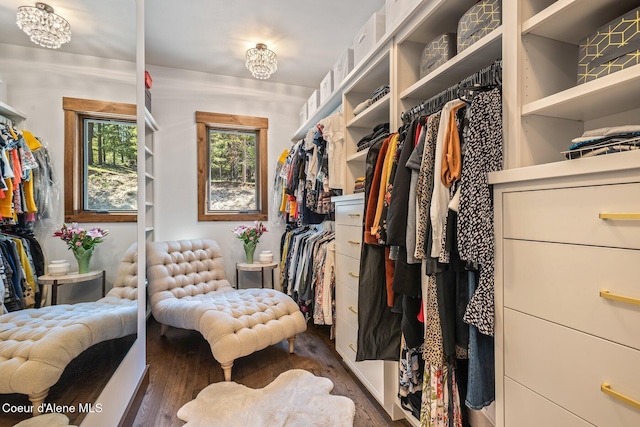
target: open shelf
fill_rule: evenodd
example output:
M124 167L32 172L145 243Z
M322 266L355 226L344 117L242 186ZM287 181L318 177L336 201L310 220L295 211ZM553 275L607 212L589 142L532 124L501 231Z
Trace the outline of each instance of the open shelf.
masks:
M410 424L415 427L420 427L421 424L419 419L416 419L411 412L403 408L401 404L400 400L397 396L396 398L396 402L395 402L398 408L404 413L406 421Z
M356 116L347 123L347 127L355 127L372 128L378 124L389 121L389 111L391 94L389 93Z
M475 72L491 64L497 59L501 57L503 26L501 26L496 29L468 48L464 50L461 54L455 56L414 84L405 90L400 95L401 99L412 99L425 100L443 90L455 84Z
M537 115L573 120L586 121L627 111L638 108L640 96L640 64L631 67L586 83L568 89L522 106L522 116Z
M418 12L413 14L421 21L414 23L411 17L405 24L411 29L409 33L405 35L399 33L398 42L411 41L422 43L426 43L443 33L452 32L456 31L459 20L464 13L477 2L474 0L432 0L426 3L426 7L418 6L422 13Z
M636 0L629 1L611 0L558 0L523 23L522 28L522 35L531 34L576 45L583 39L594 32L594 30L640 5L640 1Z
M14 108L0 101L0 115L4 116L14 121L15 122L19 122L26 119L26 115L22 113Z
M366 158L369 150L367 147L367 149L348 155L346 161L349 162L362 162L366 161Z

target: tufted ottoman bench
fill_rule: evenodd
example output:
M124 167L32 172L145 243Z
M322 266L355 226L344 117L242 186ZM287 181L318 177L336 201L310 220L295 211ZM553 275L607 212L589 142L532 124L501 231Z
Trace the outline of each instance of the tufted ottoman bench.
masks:
M210 344L213 356L223 367L226 382L231 380L231 370L235 359L265 348L285 339L289 339L289 349L292 353L296 334L306 331L306 322L296 303L284 293L271 289L234 289L226 278L221 250L215 241L205 239L147 243L147 262L148 292L154 318L162 325L162 334L167 326L199 331Z
M135 244L128 249L120 266L113 287L105 297L95 302L49 306L37 309L28 309L14 312L0 316L0 393L18 393L28 395L33 405L33 414L37 414L39 405L44 402L50 388L57 382L68 363L82 352L95 344L108 340L119 338L136 333L137 321L137 253Z

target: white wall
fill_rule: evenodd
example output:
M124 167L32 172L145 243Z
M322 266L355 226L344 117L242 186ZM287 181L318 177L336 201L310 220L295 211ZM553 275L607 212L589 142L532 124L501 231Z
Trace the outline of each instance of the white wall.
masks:
M241 242L230 230L242 222L197 222L197 148L195 111L202 111L264 117L269 118L268 147L269 220L265 223L269 231L262 236L256 251L256 256L262 250L270 250L278 257L280 237L284 229L274 213L272 186L276 161L282 151L292 147L291 137L299 125L299 110L313 90L306 88L162 67L148 66L148 70L153 78L152 95L152 113L160 128L154 147L155 172L156 241L196 238L212 238L219 243L224 253L226 274L231 282L235 282L235 262L243 262L244 254ZM252 277L248 274L239 278L244 285L259 278L257 274Z
M44 251L47 262L54 259L67 259L73 267L77 265L73 256L61 239L50 237L54 230L62 225L64 217L63 195L64 177L64 124L62 104L62 97L73 97L135 104L135 63L65 53L37 48L0 44L0 71L7 85L8 104L25 114L28 119L17 126L22 129L27 129L46 142L59 186L60 199L55 211L57 217L44 223L47 227L38 229L38 237ZM88 228L98 226L110 230L110 235L96 249L91 265L91 269L105 269L107 273L108 290L115 277L117 266L127 248L136 240L135 223L110 223L102 224L84 223L81 227ZM75 302L81 300L94 300L100 297L99 286L94 287L89 291L77 285L70 293L68 285L59 288L59 302Z

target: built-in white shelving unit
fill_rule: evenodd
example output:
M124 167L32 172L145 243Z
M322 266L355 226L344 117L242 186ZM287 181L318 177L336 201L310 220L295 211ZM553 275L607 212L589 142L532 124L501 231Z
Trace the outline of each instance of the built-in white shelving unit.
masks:
M26 115L16 109L5 103L0 102L0 115L12 120L17 123L22 121L26 119Z
M615 381L617 390L633 399L640 397L637 379L628 376L640 357L637 333L629 332L627 326L639 323L625 317L639 314L624 304L609 304L597 293L606 281L623 293L628 280L620 258L624 254L638 259L635 241L624 240L638 229L631 221L606 221L599 219L599 212L635 212L639 204L633 194L639 178L640 152L619 153L567 161L562 154L571 144L571 140L590 130L638 123L640 115L640 63L578 85L578 62L580 42L609 22L640 6L640 0L517 0L503 2L503 58L504 170L490 174L489 181L494 187L496 244L495 265L496 427L509 427L513 425L563 425L606 426L615 418L617 425L640 425L638 410L606 394L602 383ZM584 252L597 252L597 262L591 262L581 255L584 279L556 280L566 266L551 261ZM602 360L617 360L611 364L573 363L568 354L595 354ZM557 348L552 370L533 349ZM613 332L624 331L631 335L624 344ZM543 233L555 227L562 229L564 234L552 231L550 236ZM601 233L605 237L599 241L593 238ZM527 204L536 198L536 208ZM603 281L599 276L603 271L608 277ZM543 197L557 197L552 203ZM624 348L624 358L616 352Z

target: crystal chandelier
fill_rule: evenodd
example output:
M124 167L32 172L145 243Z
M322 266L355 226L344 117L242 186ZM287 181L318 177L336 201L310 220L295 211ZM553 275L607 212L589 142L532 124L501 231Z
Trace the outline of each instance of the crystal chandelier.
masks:
M22 6L17 9L17 26L25 32L30 37L31 41L41 46L54 49L58 48L63 44L70 41L71 32L69 23L63 18L55 13L52 7L44 3L37 2L34 6Z
M266 45L262 43L258 43L255 48L247 49L246 56L246 66L251 72L254 78L259 79L268 79L277 69L277 61L276 54L272 51L268 49Z

